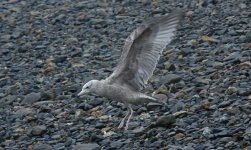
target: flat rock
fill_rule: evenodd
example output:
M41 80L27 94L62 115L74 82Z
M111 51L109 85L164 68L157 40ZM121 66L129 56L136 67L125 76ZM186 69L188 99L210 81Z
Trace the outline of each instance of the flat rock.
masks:
M161 76L161 80L162 84L166 84L177 83L181 80L181 77L179 75L173 74L170 74L166 75L162 77Z
M123 142L117 141L112 142L110 144L111 148L116 148L117 149L122 147L125 143Z
M148 110L154 110L155 108L159 108L163 106L163 104L151 102L149 103L148 103L146 107L147 107Z
M39 143L35 144L34 143L32 150L53 150L53 147L47 144Z
M239 106L239 109L247 114L251 114L251 107L248 103L248 105L243 105Z
M27 95L26 95L22 102L24 104L32 104L40 100L41 100L41 93L31 93Z
M159 101L165 103L167 102L168 98L165 94L157 94L152 97L158 98L156 99Z
M17 115L25 116L26 115L30 114L34 114L34 112L31 108L20 106L16 112L14 113Z
M248 146L243 149L245 150L251 150L251 146Z
M251 95L251 89L247 89L242 88L238 89L238 95L243 96L247 96Z
M163 116L159 117L155 123L151 124L148 128L163 127L169 127L176 122L176 117L173 115L169 115L167 116Z
M36 136L44 134L47 130L47 127L43 125L40 125L32 127L31 134Z
M251 136L251 127L249 127L245 130L245 134L250 134Z
M85 144L78 144L72 147L74 148L71 150L99 150L100 148L100 146L98 144L94 143L89 143Z
M2 107L6 107L4 106L9 105L15 101L17 97L14 95L9 95L5 97L0 99L0 108Z
M234 52L232 53L228 56L223 59L225 61L227 61L240 58L241 56L242 55L238 52Z

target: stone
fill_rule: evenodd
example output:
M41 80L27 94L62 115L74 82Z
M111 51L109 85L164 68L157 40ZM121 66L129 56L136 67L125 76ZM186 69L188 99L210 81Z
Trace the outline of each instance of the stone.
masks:
M245 130L245 134L251 134L251 127L249 127Z
M173 64L169 62L165 62L164 65L165 65L165 69L169 71L172 71L176 69L174 64Z
M163 107L163 104L151 102L149 103L148 103L146 107L147 107L148 110L154 110L154 109Z
M169 127L176 122L176 117L173 115L169 115L167 116L163 116L159 117L155 123L151 124L148 128L163 127Z
M238 89L235 87L229 87L225 92L226 95L233 95L233 94L237 93Z
M37 143L33 145L32 150L53 150L53 147L47 144L39 143Z
M247 96L251 95L251 89L249 89L239 88L238 91L238 95L243 96Z
M99 150L100 148L100 146L98 144L94 143L89 143L85 144L78 144L74 146L73 146L72 150Z
M26 95L23 101L21 102L24 104L32 104L40 100L41 100L41 93L31 93L27 95Z
M218 140L220 141L218 142L227 143L233 140L233 138L231 137L224 137Z
M245 150L251 150L251 146L248 146L243 149Z
M110 143L111 148L116 148L117 149L121 148L124 144L124 142L116 141Z
M238 107L240 108L239 109L247 114L251 114L251 106L249 105L242 105Z
M0 108L2 107L6 107L4 106L9 105L13 103L17 98L15 95L9 95L0 99Z
M31 134L37 136L44 134L47 130L47 127L43 125L40 125L32 127Z
M240 58L241 56L239 52L234 52L232 53L223 59L223 61L227 61Z
M16 115L25 116L30 114L34 114L34 112L31 108L27 107L27 108L22 106L21 105L15 113Z
M162 84L166 84L177 83L181 80L181 77L179 75L173 74L170 74L166 75L162 77L161 76L161 80Z
M150 147L159 148L161 148L163 143L165 142L162 140L158 140L150 144Z
M16 31L12 33L11 37L15 38L15 39L19 37L21 34L21 32L20 31Z
M163 103L166 103L168 99L168 97L164 94L157 94L152 97L158 98L157 99L157 100Z
M219 69L224 67L225 64L221 62L216 62L213 64L213 68Z

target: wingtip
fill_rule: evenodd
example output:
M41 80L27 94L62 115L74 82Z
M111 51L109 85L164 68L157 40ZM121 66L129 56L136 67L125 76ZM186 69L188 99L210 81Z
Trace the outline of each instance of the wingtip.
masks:
M157 17L154 17L145 22L144 24L148 26L155 25L160 23L163 22L163 23L167 21L174 20L178 20L179 24L185 17L185 10L181 9L176 9L174 10L170 13L166 15Z
M167 16L171 17L172 16L179 19L180 20L184 19L185 17L185 10L181 9L176 9L174 10Z
M180 21L181 20L185 18L185 10L181 9L178 9L174 11L178 11L176 12L179 16Z

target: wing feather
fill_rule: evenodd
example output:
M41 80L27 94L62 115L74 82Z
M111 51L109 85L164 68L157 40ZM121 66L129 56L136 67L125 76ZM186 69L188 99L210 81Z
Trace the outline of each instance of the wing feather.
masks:
M147 22L139 27L130 34L126 40L123 49L118 65L114 71L107 79L109 82L114 83L114 82L118 84L125 85L135 90L141 90L147 83L147 82L152 75L155 68L164 48L171 42L171 39L174 35L177 27L184 14L180 11L176 11L169 15L151 19Z

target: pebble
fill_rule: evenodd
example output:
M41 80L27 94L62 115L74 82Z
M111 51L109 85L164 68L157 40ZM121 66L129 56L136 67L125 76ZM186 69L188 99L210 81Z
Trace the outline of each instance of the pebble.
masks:
M247 89L242 88L238 89L238 95L243 96L247 96L251 95L251 89Z
M22 102L24 104L32 104L39 101L40 99L41 101L41 93L31 93L27 95L26 95Z
M152 110L157 109L155 108L160 108L164 105L162 104L151 102L149 103L148 103L146 107L149 111Z
M245 150L251 150L251 146L248 146L243 149Z
M9 95L3 98L1 98L0 103L1 101L0 106L0 107L4 107L3 108L7 105L9 105L15 101L17 97L14 95Z
M43 125L40 125L32 127L31 132L32 135L38 136L43 134L47 131L47 127Z
M182 78L178 75L174 74L170 74L166 75L162 77L161 78L161 82L165 84L178 83L180 81L181 81Z
M32 150L52 150L55 149L51 146L47 144L39 143L35 144L34 143Z
M239 108L240 110L247 114L251 114L251 106L249 105L240 105Z
M157 94L152 97L158 98L156 99L159 101L165 103L167 102L168 98L165 94Z
M94 143L89 143L85 144L78 144L74 146L73 146L72 150L99 150L100 148L100 146L98 144Z
M124 145L124 142L116 141L110 143L111 148L119 149L120 148Z
M148 128L163 127L169 127L176 122L176 117L173 115L169 115L167 116L162 116L157 119L157 121L150 125Z
M251 127L249 127L245 130L245 134L251 134Z

